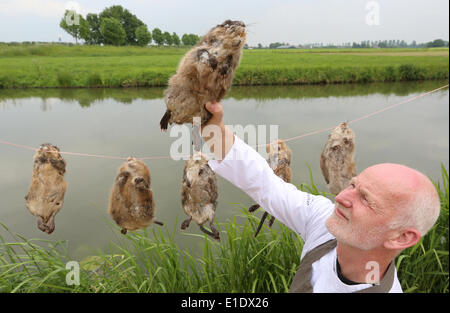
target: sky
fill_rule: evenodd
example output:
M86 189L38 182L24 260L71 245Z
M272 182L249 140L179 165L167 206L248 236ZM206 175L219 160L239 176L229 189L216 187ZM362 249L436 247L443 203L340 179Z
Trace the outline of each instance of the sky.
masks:
M63 16L66 8L76 8L78 13L84 16L88 13L99 13L106 7L113 5L122 5L144 22L150 30L157 27L164 31L175 32L180 35L187 33L194 33L201 36L214 26L228 19L243 21L248 27L247 43L252 47L260 43L265 46L273 42L283 42L295 45L311 43L334 43L359 42L365 40L404 40L409 43L415 40L419 43L440 39L449 40L449 0L276 0L125 0L79 0L75 1L55 0L0 0L0 42L23 41L54 41L75 42L72 38L59 27L59 22Z

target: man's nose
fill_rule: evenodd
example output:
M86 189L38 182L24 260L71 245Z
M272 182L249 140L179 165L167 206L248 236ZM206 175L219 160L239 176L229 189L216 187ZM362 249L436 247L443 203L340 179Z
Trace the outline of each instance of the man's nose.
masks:
M336 194L335 201L337 202L341 205L347 208L349 208L352 206L351 197L351 191L347 188L343 190L337 195Z

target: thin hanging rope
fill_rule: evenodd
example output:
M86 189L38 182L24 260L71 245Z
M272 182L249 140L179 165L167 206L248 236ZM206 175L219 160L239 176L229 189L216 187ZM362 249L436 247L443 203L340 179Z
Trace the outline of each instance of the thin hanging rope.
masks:
M425 93L423 93L414 97L410 98L406 100L389 106L371 113L365 115L347 122L347 124L354 123L370 117L383 112L394 108L401 105L415 100L437 91L445 88L449 86L448 84L440 87ZM289 138L283 140L284 142L288 142L294 140L321 133L333 130L336 126L332 126L334 127L331 127L311 132L297 136ZM259 144L261 145L257 145L257 147L265 145L266 144Z

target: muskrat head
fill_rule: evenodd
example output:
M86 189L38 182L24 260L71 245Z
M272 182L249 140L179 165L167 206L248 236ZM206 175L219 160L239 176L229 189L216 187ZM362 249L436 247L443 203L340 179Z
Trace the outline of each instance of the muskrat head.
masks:
M55 227L54 219L54 215L53 214L50 218L46 219L40 216L37 216L37 225L40 230L48 234L50 234L54 231Z
M62 208L63 204L63 194L59 193L55 193L44 197L38 197L40 198L33 197L28 194L25 198L27 200L26 203L27 208L36 216L37 220L37 225L40 230L50 235L55 229L55 224L54 219L57 212Z

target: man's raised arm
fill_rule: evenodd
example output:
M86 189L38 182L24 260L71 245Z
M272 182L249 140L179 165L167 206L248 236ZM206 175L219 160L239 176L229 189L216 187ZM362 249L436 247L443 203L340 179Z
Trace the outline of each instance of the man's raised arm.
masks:
M212 117L202 129L202 136L217 159L209 161L209 165L217 173L245 192L265 210L284 224L301 235L306 242L308 236L319 237L323 235L315 232L324 232L321 227L316 230L314 226L316 221L324 220L331 212L332 204L330 200L321 196L316 196L300 191L293 185L285 182L275 174L266 161L257 151L250 147L232 133L223 123L223 111L221 103L206 103L206 109L212 113Z

